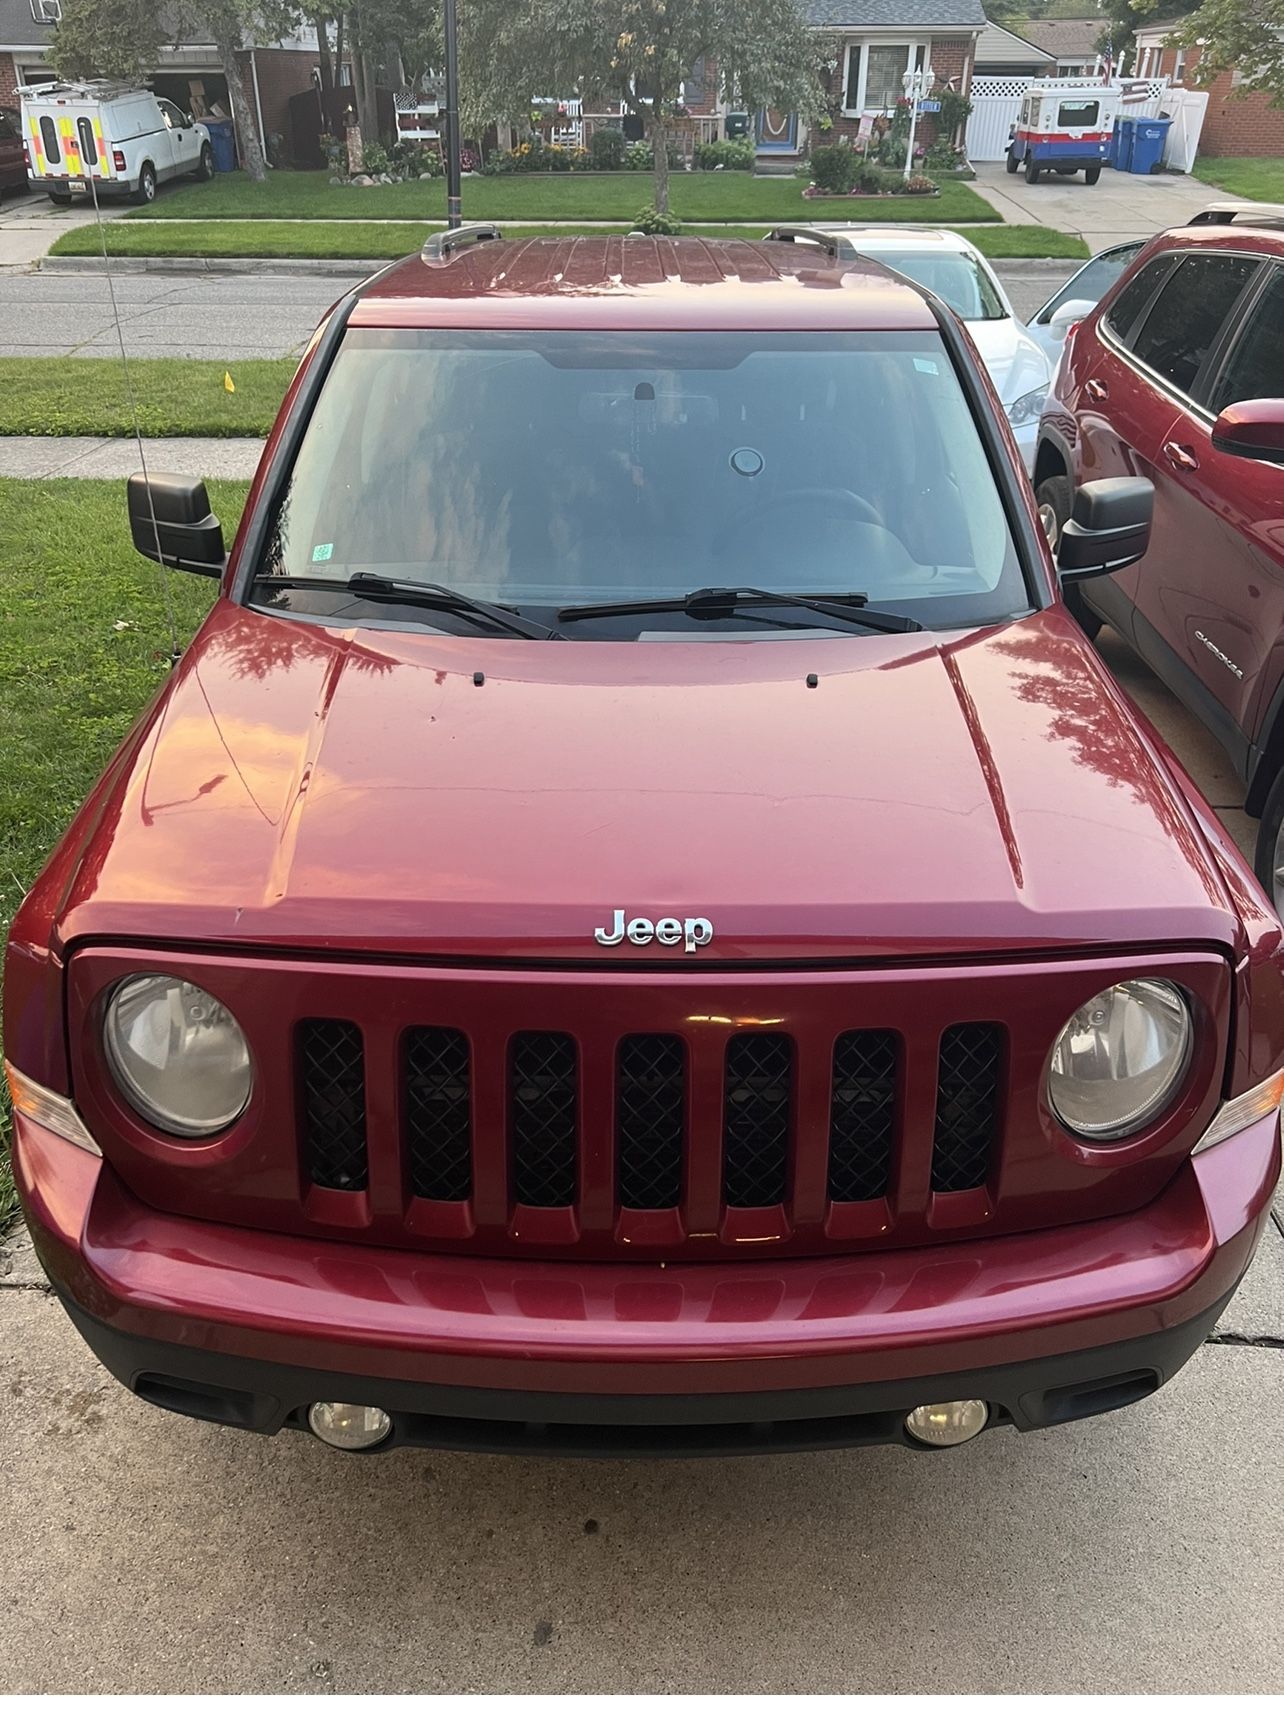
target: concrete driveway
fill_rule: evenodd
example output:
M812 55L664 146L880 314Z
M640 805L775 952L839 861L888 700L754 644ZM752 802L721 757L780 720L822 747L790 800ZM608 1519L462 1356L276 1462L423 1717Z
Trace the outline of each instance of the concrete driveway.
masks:
M1042 225L1082 237L1091 252L1128 240L1151 237L1156 231L1185 223L1197 211L1226 196L1192 177L1172 174L1134 175L1106 168L1096 186L1088 187L1082 177L1050 177L1028 186L1022 175L1008 175L1003 162L978 163L975 187L1009 223Z
M56 208L44 194L5 192L0 203L0 274L28 270L43 256L62 230L92 222L97 218L92 203L78 198L69 208ZM117 198L104 200L101 206L104 219L116 219L131 207L125 200Z
M134 1400L97 1366L44 1286L29 1253L16 1247L0 1275L0 1497L6 1504L0 1688L8 1691L377 1692L917 1692L1278 1691L1284 1680L1284 1236L1274 1227L1217 1332L1177 1381L1151 1400L1106 1418L1028 1436L1000 1431L954 1453L918 1456L899 1449L694 1463L533 1461L408 1452L349 1460L293 1433L271 1441L169 1417ZM1102 654L1176 745L1243 844L1253 839L1221 756L1166 690L1107 632Z

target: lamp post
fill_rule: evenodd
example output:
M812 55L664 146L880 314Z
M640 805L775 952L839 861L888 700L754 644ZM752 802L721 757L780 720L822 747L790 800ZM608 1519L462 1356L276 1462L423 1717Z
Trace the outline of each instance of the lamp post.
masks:
M910 124L903 178L908 181L913 171L913 153L919 101L935 86L935 72L929 65L919 69L904 73L902 79L903 88L910 105ZM448 4L453 4L453 0L448 0Z
M461 189L456 22L456 0L444 0L446 110L445 114L446 134L447 227L455 230L461 225Z

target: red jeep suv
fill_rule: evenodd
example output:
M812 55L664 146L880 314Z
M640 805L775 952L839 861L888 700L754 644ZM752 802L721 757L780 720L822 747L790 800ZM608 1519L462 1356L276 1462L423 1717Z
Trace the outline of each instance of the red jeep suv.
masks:
M964 329L941 301L836 239L788 228L764 243L613 237L506 242L484 227L441 236L342 300L313 339L270 439L230 554L198 480L131 480L133 541L145 555L219 580L209 618L78 814L13 924L4 997L18 1181L36 1246L72 1320L114 1374L154 1405L268 1433L290 1425L347 1449L418 1445L584 1452L737 1452L895 1440L930 1449L1006 1424L1027 1430L1135 1402L1171 1377L1206 1336L1251 1259L1278 1173L1284 994L1281 926L1196 789L1115 687L1069 614L1003 412ZM1152 498L1144 478L1083 485L1059 545L1061 579L1100 578L1143 552Z
M1146 556L1125 571L1068 593L1068 602L1091 635L1108 619L1220 740L1246 786L1245 806L1260 822L1256 871L1279 911L1284 911L1284 206L1212 205L1185 228L1159 235L1073 334L1045 409L1034 471L1041 511L1055 545L1059 525L1070 517L1075 484L1108 476L1142 475L1154 483L1154 532Z

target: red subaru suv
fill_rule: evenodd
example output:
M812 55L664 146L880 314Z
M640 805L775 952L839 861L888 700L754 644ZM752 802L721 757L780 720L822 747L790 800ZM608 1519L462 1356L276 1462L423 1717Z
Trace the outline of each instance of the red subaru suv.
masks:
M18 1181L36 1246L70 1317L111 1371L154 1405L268 1433L289 1425L348 1449L419 1445L582 1452L744 1452L890 1441L944 1447L1001 1424L1029 1430L1136 1401L1169 1379L1205 1337L1251 1259L1279 1170L1284 977L1281 925L1196 789L1111 682L1069 614L1001 406L963 328L941 301L833 238L787 229L763 243L607 238L507 242L485 227L438 238L342 300L316 334L282 409L228 557L201 483L154 475L129 487L134 540L144 554L219 580L210 617L77 816L12 927L5 1002ZM1082 486L1060 545L1061 578L1100 577L1145 549L1150 484L1122 478Z
M1143 475L1154 484L1154 525L1147 555L1123 572L1068 593L1069 604L1091 635L1108 619L1219 739L1245 785L1245 808L1260 819L1256 872L1279 912L1284 912L1284 333L1284 207L1220 204L1203 211L1189 226L1159 235L1072 335L1041 423L1034 476L1041 510L1054 545L1060 523L1070 517L1076 483L1114 475Z

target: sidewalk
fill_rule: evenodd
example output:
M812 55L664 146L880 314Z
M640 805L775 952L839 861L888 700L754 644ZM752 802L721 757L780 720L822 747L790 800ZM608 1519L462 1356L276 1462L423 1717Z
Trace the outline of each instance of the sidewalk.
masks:
M7 193L0 205L0 272L24 272L36 266L56 238L69 228L87 225L97 219L92 205L79 204L63 209L55 208L46 197L29 193L16 199ZM103 220L117 219L132 206L118 198L101 204Z
M1147 239L1164 228L1185 224L1193 214L1226 196L1192 177L1166 174L1149 176L1124 173L1106 168L1096 186L1088 187L1081 176L1044 178L1038 185L1027 185L1022 175L1009 175L1003 162L978 163L974 189L987 199L1007 223L1044 225L1083 238L1091 252L1134 239Z
M138 446L133 437L34 437L0 437L0 477L35 479L64 478L114 479L128 476L140 469ZM250 478L254 473L265 442L257 438L143 438L144 459L149 470L219 478Z

